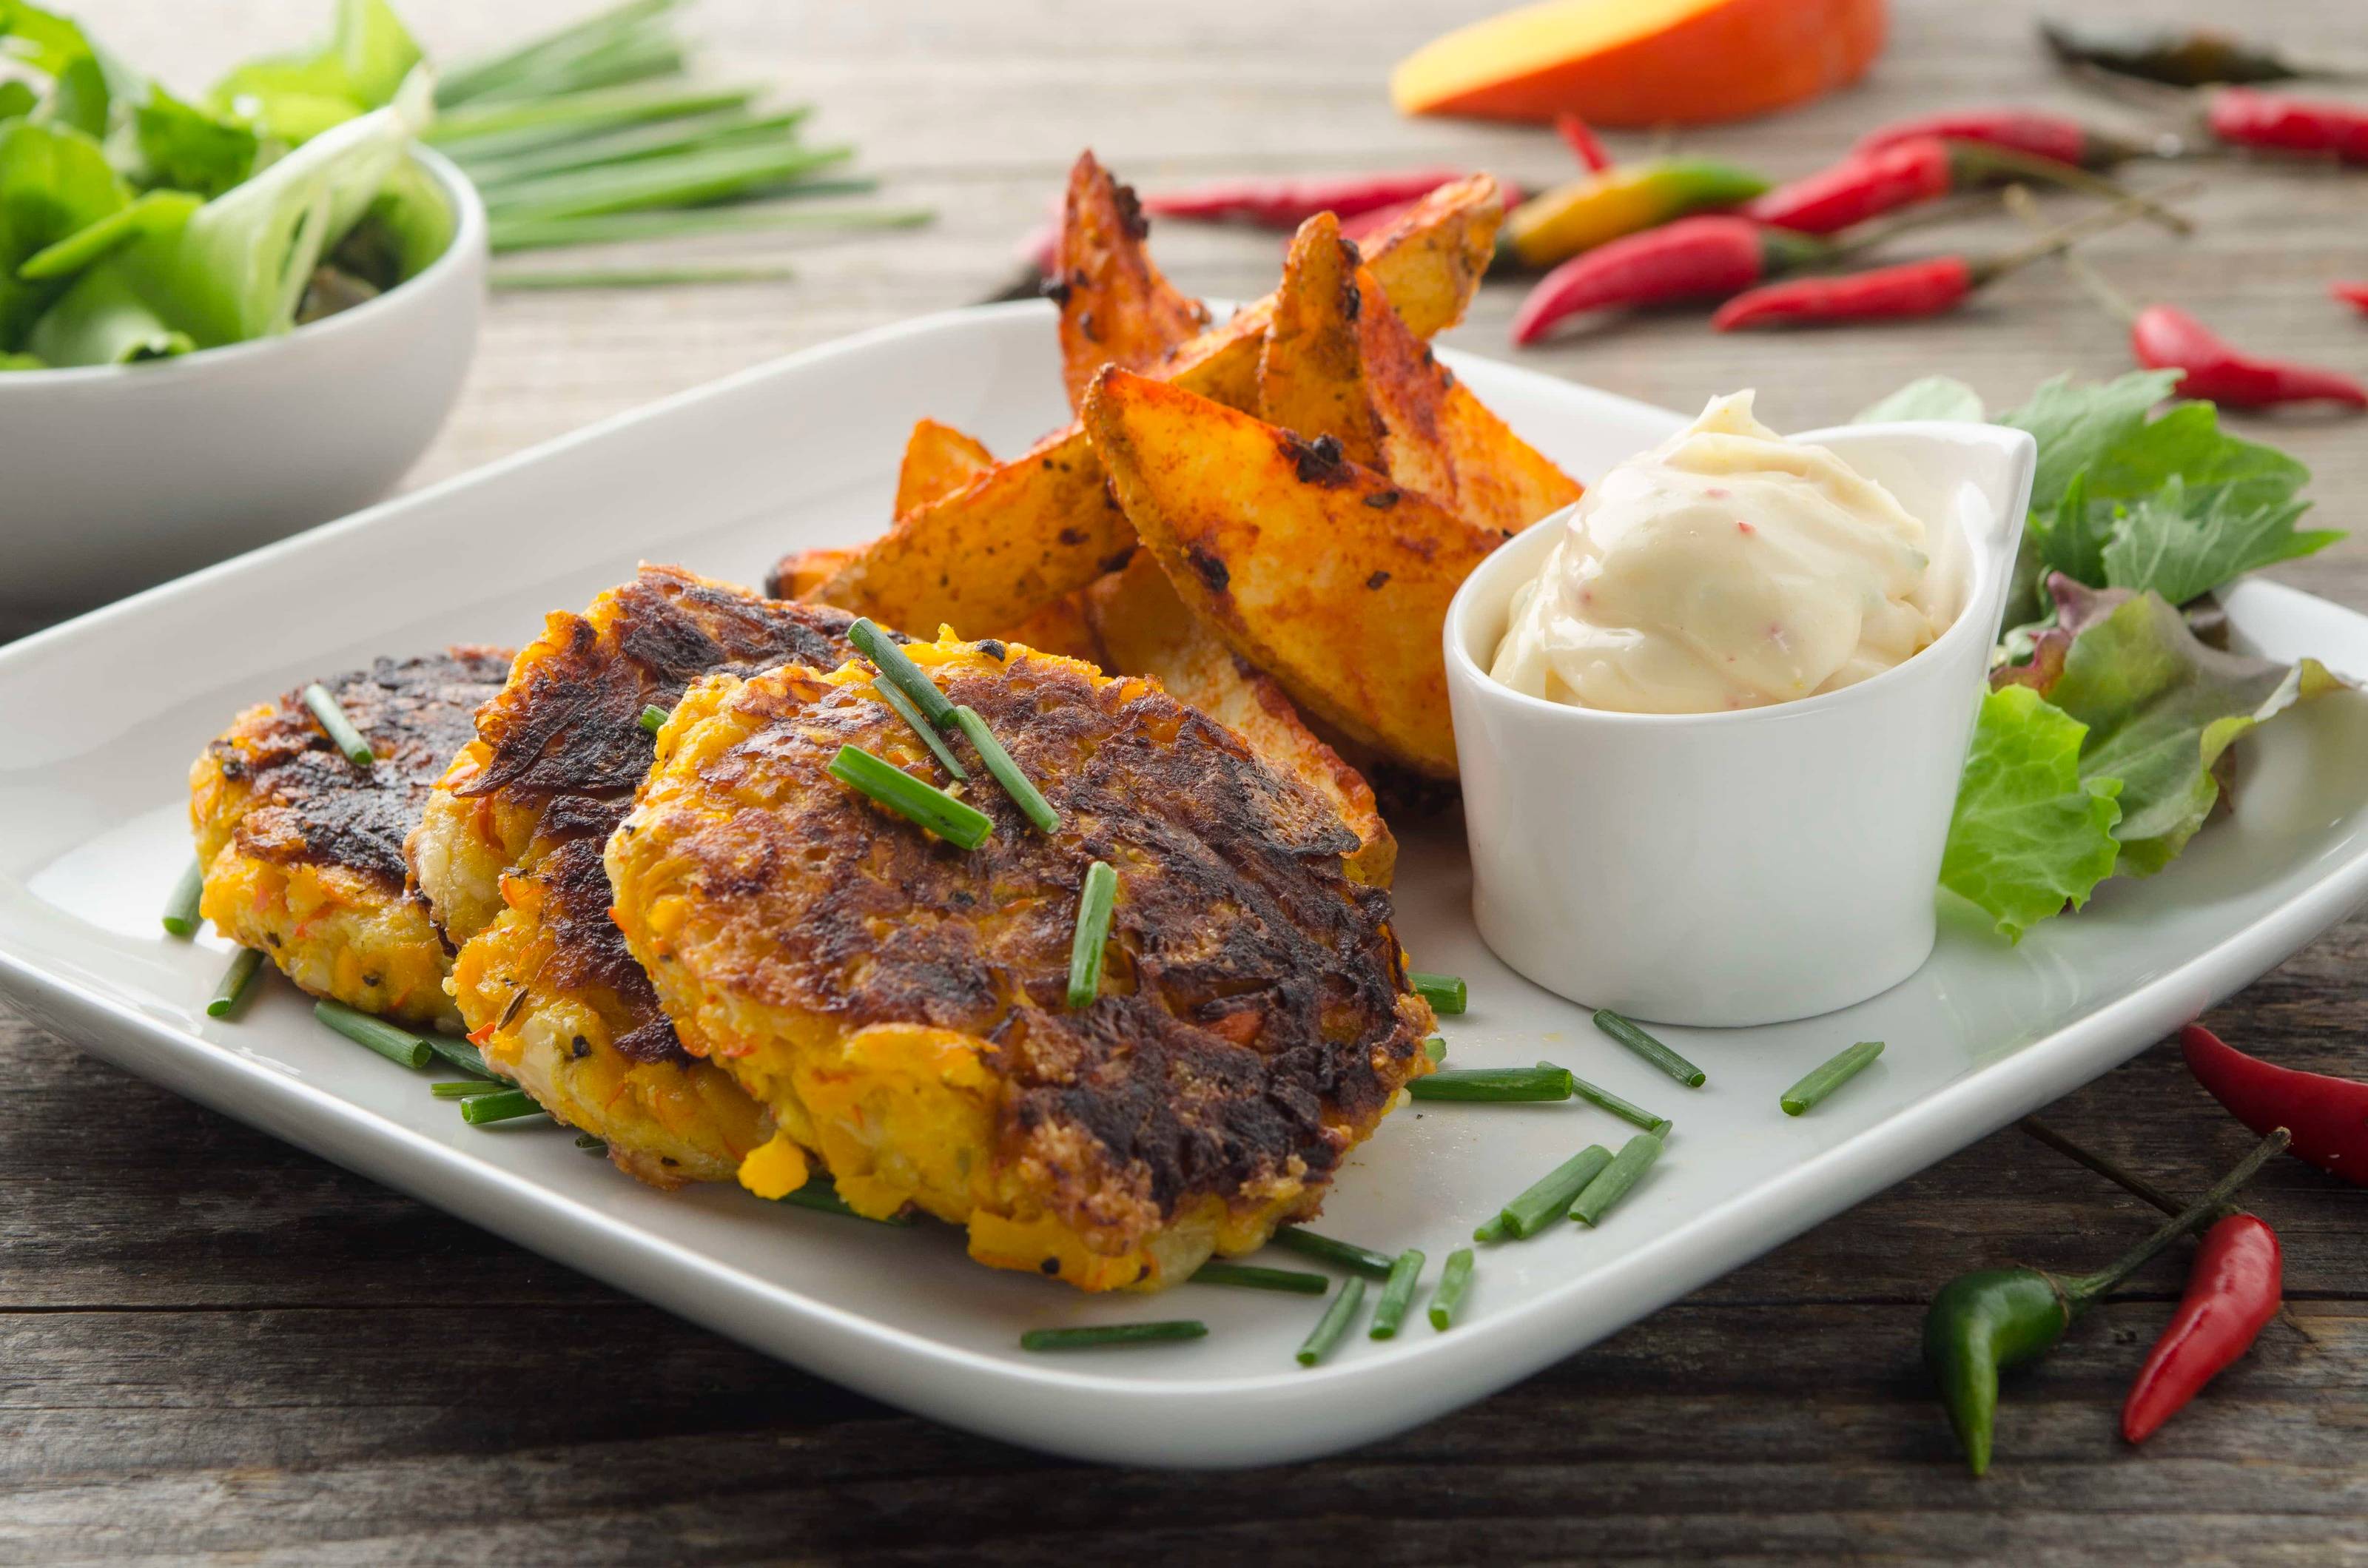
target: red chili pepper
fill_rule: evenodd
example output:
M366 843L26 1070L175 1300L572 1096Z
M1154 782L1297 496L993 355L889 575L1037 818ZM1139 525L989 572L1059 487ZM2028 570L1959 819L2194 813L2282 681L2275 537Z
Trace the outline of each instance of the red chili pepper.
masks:
M1873 153L1907 141L1931 139L1973 142L2089 168L2105 168L2147 153L2150 149L2095 131L2076 119L2027 108L2007 108L1947 111L1891 122L1868 133L1856 144L1859 153Z
M2339 300L2349 303L2363 312L2368 312L2368 281L2357 282L2338 281L2330 286L2331 294Z
M1252 178L1212 183L1193 188L1145 195L1142 199L1143 210L1158 216L1207 221L1237 220L1270 229L1292 230L1318 212L1329 210L1344 220L1373 210L1418 199L1441 185L1466 177L1467 170L1425 169L1378 174L1305 178Z
M2213 91L2207 102L2204 119L2218 139L2237 146L2331 155L2344 163L2368 163L2368 106L2230 86Z
M2252 1214L2234 1213L2221 1219L2203 1236L2180 1305L2152 1349L2130 1389L2122 1414L2122 1433L2128 1442L2142 1442L2192 1400L2212 1378L2244 1354L2277 1311L2282 1301L2282 1249L2273 1229Z
M1577 256L1546 274L1525 298L1512 323L1512 342L1533 343L1561 320L1583 312L1730 296L1781 270L1827 254L1829 248L1804 236L1770 229L1734 215L1700 215L1615 240Z
M2194 1079L2238 1119L2258 1133L2282 1125L2292 1131L2292 1153L2356 1184L2368 1185L2368 1084L2280 1067L2237 1051L2200 1026L2190 1025L2180 1033L2183 1058Z
M1800 233L1826 235L1906 205L1939 198L1952 189L1954 173L1950 146L1935 138L1919 138L1895 142L1873 152L1856 153L1823 170L1779 187L1746 205L1744 214L1761 222Z
M1573 153L1584 168L1591 173L1600 173L1611 167L1612 160L1587 121L1575 112L1566 111L1555 117L1554 127L1557 133Z
M1952 310L1987 278L1978 275L1974 265L1961 256L1944 256L1839 277L1816 277L1782 280L1748 290L1725 303L1712 317L1713 329L1723 332L1765 327L1937 315Z
M2166 304L2151 304L2137 312L2131 324L2131 348L2139 364L2149 369L2183 371L2176 391L2180 395L2237 407L2259 407L2317 401L2331 401L2368 408L2368 387L2334 370L2290 361L2248 356L2239 351L2188 312Z

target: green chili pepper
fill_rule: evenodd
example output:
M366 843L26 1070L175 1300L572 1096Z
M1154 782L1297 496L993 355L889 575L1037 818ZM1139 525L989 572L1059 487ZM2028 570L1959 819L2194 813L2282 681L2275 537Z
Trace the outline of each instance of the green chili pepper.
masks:
M1519 205L1505 219L1498 249L1506 258L1528 267L1547 267L1593 247L1697 211L1737 206L1765 192L1769 183L1755 173L1716 160L1686 157L1652 160L1613 166L1542 193Z
M1923 1351L1974 1475L1980 1476L1989 1466L2000 1369L2035 1360L2056 1345L2075 1317L2179 1237L2217 1215L2228 1199L2290 1140L2285 1129L2276 1130L2206 1195L2110 1266L2096 1274L2062 1278L2031 1267L1971 1271L1947 1282L1935 1295L1924 1321Z

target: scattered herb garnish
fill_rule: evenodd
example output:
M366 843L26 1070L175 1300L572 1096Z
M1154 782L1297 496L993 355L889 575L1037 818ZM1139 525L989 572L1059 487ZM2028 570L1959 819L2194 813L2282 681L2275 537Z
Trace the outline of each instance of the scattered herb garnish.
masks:
M1475 1229L1473 1239L1485 1242L1533 1237L1568 1212L1575 1200L1614 1160L1611 1151L1600 1145L1589 1145L1531 1186L1508 1203L1499 1213Z
M1323 1295L1330 1285L1327 1277L1309 1272L1241 1265L1216 1258L1203 1263L1190 1278L1190 1283L1262 1290L1314 1295Z
M314 1017L329 1028L397 1063L416 1070L426 1066L435 1054L428 1043L422 1038L335 1001L324 1000L315 1003Z
M1434 1330L1443 1332L1452 1326L1455 1313L1468 1290L1474 1266L1474 1252L1468 1246L1452 1251L1445 1261L1440 1281L1433 1292L1428 1313Z
M1668 1119L1658 1116L1583 1079L1574 1076L1572 1083L1574 1095L1647 1131L1656 1131L1669 1125Z
M492 1089L462 1099L460 1108L463 1121L472 1125L483 1125L541 1114L543 1107L523 1089Z
M874 1223L905 1227L915 1223L913 1216L901 1212L883 1218L876 1218L860 1213L843 1199L826 1176L815 1176L804 1186L784 1194L778 1201L818 1211Z
M255 982L265 957L260 949L242 948L233 959L205 1009L209 1016L218 1018L233 1017L241 1007Z
M1385 1340L1395 1336L1410 1307L1425 1261L1424 1253L1409 1247L1394 1259L1393 1268L1378 1300L1369 1330L1369 1338Z
M1436 1063L1443 1061L1447 1053L1447 1044L1442 1037L1433 1036L1426 1039L1423 1043L1424 1052L1429 1061Z
M896 712L921 739L932 755L955 781L967 781L970 774L935 728L926 722L911 701L896 685L884 679L874 684L873 688L883 703Z
M1345 1335L1361 1307L1366 1291L1364 1279L1352 1278L1345 1281L1295 1355L1302 1367L1313 1367L1333 1349Z
M963 849L974 849L992 835L992 819L968 804L854 745L843 745L826 769L833 776L883 806Z
M1599 1029L1687 1087L1701 1087L1707 1081L1705 1073L1629 1019L1609 1009L1599 1009L1592 1017Z
M194 856L185 868L169 896L161 917L163 928L173 936L186 937L195 935L200 923L199 906L203 889L203 869Z
M1191 1340L1207 1336L1207 1325L1197 1320L1168 1320L1088 1327L1031 1330L1022 1334L1019 1343L1023 1351L1050 1352Z
M1405 1087L1413 1098L1470 1102L1544 1102L1568 1099L1573 1095L1573 1076L1567 1070L1549 1065L1528 1068L1450 1069L1435 1072L1409 1081Z
M1435 1014L1441 1016L1463 1015L1467 1007L1467 984L1462 977L1410 971L1407 976L1409 986L1430 1005Z
M1099 996L1117 889L1117 873L1106 861L1095 860L1087 869L1079 896L1065 996L1068 1006L1076 1009L1089 1006Z
M952 710L953 722L978 752L985 767L1040 832L1051 833L1059 829L1061 818L1039 790L1016 763L973 708L964 705Z
M644 706L638 718L639 726L651 735L655 736L664 726L669 715L667 709L653 704Z
M847 629L848 642L871 661L882 678L896 687L916 707L931 725L942 730L951 725L954 705L909 655L890 636L869 619L859 618Z
M1882 1041L1862 1041L1850 1046L1804 1075L1780 1096L1780 1107L1787 1116L1802 1116L1880 1057L1884 1048Z
M1593 1227L1628 1193L1652 1165L1663 1150L1666 1132L1643 1132L1630 1139L1611 1160L1579 1194L1568 1212L1571 1219Z
M311 683L302 689L302 698L331 743L354 767L367 770L375 767L376 758L370 744L352 723L334 695L319 683Z
M1318 1234L1297 1226L1286 1225L1277 1230L1271 1239L1277 1244L1375 1278L1386 1278L1395 1262L1392 1256L1366 1247Z

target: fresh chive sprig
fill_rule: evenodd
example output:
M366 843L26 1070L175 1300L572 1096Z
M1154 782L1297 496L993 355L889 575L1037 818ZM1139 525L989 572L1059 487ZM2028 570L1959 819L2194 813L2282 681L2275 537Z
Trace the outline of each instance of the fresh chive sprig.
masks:
M1429 1308L1429 1315L1434 1330L1442 1332L1452 1326L1455 1314L1468 1290L1474 1266L1474 1250L1468 1246L1459 1248L1450 1254L1444 1263L1440 1278L1433 1292Z
M644 705L638 718L638 724L649 734L655 736L664 726L669 716L668 710L655 704Z
M1346 1334L1361 1308L1366 1291L1365 1279L1352 1278L1345 1281L1296 1353L1296 1359L1302 1367L1313 1367L1322 1360Z
M488 275L488 286L496 291L541 291L692 286L734 285L791 280L796 273L783 266L684 267L655 267L569 268L495 270Z
M956 781L968 781L970 774L934 726L927 722L909 698L894 683L884 679L874 683L873 690L922 740L932 755Z
M873 665L882 678L893 684L909 699L931 725L942 730L952 722L954 705L909 655L882 630L867 618L859 618L847 629L848 641Z
M1573 1090L1575 1096L1629 1122L1645 1131L1650 1131L1669 1126L1668 1119L1635 1105L1600 1086L1574 1076Z
M162 927L170 935L185 937L194 936L200 924L199 907L203 890L203 869L194 855L176 881L161 915Z
M1099 997L1118 885L1116 871L1107 861L1096 860L1088 866L1082 884L1076 915L1065 998L1068 1006L1074 1009L1087 1007Z
M416 1070L426 1066L435 1053L427 1042L416 1035L335 1001L324 1000L315 1003L314 1011L317 1019L336 1032L397 1063Z
M255 983L264 960L261 949L242 948L233 958L204 1009L210 1017L220 1018L230 1017L239 1011Z
M1031 779L1020 768L975 710L964 704L952 710L955 723L978 752L985 767L1029 819L1041 832L1051 833L1058 829L1062 819Z
M504 1086L500 1082L488 1079L466 1079L462 1080L440 1080L430 1084L431 1097L443 1100L459 1100L500 1091Z
M1599 1009L1592 1017L1599 1029L1677 1081L1690 1087L1702 1087L1706 1081L1706 1073L1633 1022L1611 1009Z
M1505 1205L1499 1214L1474 1231L1474 1240L1526 1239L1539 1233L1565 1214L1587 1187L1615 1160L1611 1151L1601 1145L1589 1145L1527 1188Z
M1531 1068L1446 1069L1408 1081L1406 1090L1413 1098L1475 1102L1539 1102L1565 1100L1573 1096L1574 1076L1568 1070L1548 1064Z
M1360 1245L1329 1237L1294 1226L1279 1227L1271 1238L1274 1244L1371 1278L1385 1279L1394 1267L1394 1256Z
M1780 1098L1780 1107L1786 1115L1797 1117L1804 1114L1872 1063L1884 1052L1884 1041L1861 1041L1850 1047L1811 1071L1784 1092Z
M504 1083L509 1082L506 1077L489 1065L479 1050L465 1040L456 1040L439 1034L430 1033L423 1039L434 1055L481 1078Z
M826 770L836 778L963 850L975 849L991 835L993 822L983 812L854 745L842 745Z
M810 1180L805 1186L784 1194L779 1201L814 1210L881 1224L906 1227L916 1223L911 1216L900 1213L882 1219L861 1214L846 1202L827 1177L817 1176Z
M1447 1055L1447 1044L1442 1037L1433 1036L1424 1040L1423 1050L1428 1059L1434 1063L1441 1062Z
M829 233L916 227L929 222L935 215L927 209L870 209L807 205L817 195L858 194L876 188L877 181L859 178L807 180L780 194L798 202L773 202L712 210L663 210L558 219L512 218L489 222L489 246L495 254L713 235L758 233L800 230Z
M1420 971L1409 971L1407 977L1410 987L1426 1000L1438 1016L1458 1016L1466 1012L1468 997L1466 983L1462 977Z
M1049 1352L1192 1340L1207 1336L1206 1324L1198 1320L1169 1320L1086 1327L1030 1330L1020 1335L1020 1347L1026 1351Z
M1270 1290L1314 1295L1323 1295L1329 1289L1329 1278L1315 1273L1243 1265L1221 1259L1212 1259L1202 1264L1190 1278L1190 1283Z
M464 1098L459 1104L463 1121L471 1125L484 1125L536 1115L542 1112L543 1107L523 1089L496 1089Z
M1630 1139L1607 1166L1579 1193L1569 1212L1570 1219L1593 1227L1634 1187L1662 1153L1666 1133L1642 1132Z
M334 695L319 683L310 683L302 689L302 699L332 743L354 767L367 770L375 767L376 756L370 744L353 724Z
M1380 1296L1368 1331L1370 1339L1383 1340L1395 1337L1411 1304L1425 1262L1425 1255L1418 1249L1407 1248L1394 1260L1393 1268Z

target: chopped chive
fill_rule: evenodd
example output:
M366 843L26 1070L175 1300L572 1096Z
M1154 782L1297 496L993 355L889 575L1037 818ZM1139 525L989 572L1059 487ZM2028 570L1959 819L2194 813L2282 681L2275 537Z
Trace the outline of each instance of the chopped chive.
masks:
M711 147L766 141L780 142L811 113L803 108L763 117L750 116L744 108L621 127L616 130L500 158L472 156L461 161L481 191L564 172L666 157Z
M519 269L497 270L488 274L487 284L495 290L545 291L775 282L791 280L796 275L792 269L778 266L745 266L741 267L697 267Z
M264 960L264 954L260 949L242 948L233 959L205 1009L209 1016L219 1018L231 1017L239 1009L254 983Z
M1861 1041L1851 1046L1808 1073L1782 1095L1779 1104L1785 1114L1797 1117L1805 1113L1876 1060L1885 1049L1881 1041Z
M992 820L967 803L854 745L842 745L826 771L871 799L962 849L974 849L992 835Z
M1321 1360L1344 1335L1361 1306L1366 1290L1364 1279L1353 1278L1346 1280L1295 1355L1302 1367L1312 1367Z
M883 678L896 686L934 726L941 730L952 723L954 706L919 666L888 634L868 619L858 619L848 628L848 641L870 660Z
M434 1053L426 1040L336 1001L317 1001L314 1009L316 1018L334 1030L399 1064L415 1069L425 1067Z
M1099 996L1117 889L1117 874L1106 861L1095 860L1086 870L1077 907L1066 994L1067 1006L1073 1009L1089 1006Z
M918 734L933 756L955 780L967 781L971 776L934 726L926 721L908 697L894 683L883 679L873 684L874 693Z
M834 1184L826 1177L815 1176L803 1187L784 1194L779 1201L821 1212L887 1225L909 1226L916 1222L911 1216L900 1213L882 1220L861 1214L849 1206L837 1192Z
M499 1091L505 1086L498 1081L481 1078L438 1081L430 1085L431 1096L438 1099L463 1099Z
M1431 1036L1424 1041L1423 1049L1428 1059L1435 1063L1443 1061L1447 1053L1447 1044L1442 1037Z
M553 58L574 58L673 9L678 0L628 0L622 4L535 37L497 53L462 61L437 84L437 102L447 108L504 86L545 66Z
M1410 986L1429 1003L1436 1014L1442 1016L1463 1015L1467 1009L1467 986L1461 977L1410 971L1407 977Z
M302 698L332 743L355 767L366 769L374 768L376 758L370 745L351 722L334 695L319 683L311 683L302 689Z
M1440 1282L1434 1290L1429 1310L1429 1315L1435 1331L1444 1331L1452 1326L1455 1312L1467 1290L1474 1272L1474 1254L1471 1247L1461 1247L1450 1254L1444 1264Z
M1502 1211L1477 1225L1473 1233L1473 1240L1484 1243L1492 1243L1514 1237L1514 1233Z
M1608 1008L1594 1013L1593 1021L1601 1031L1688 1087L1702 1087L1706 1081L1706 1074L1630 1020Z
M509 1080L490 1066L477 1048L468 1042L432 1033L424 1037L425 1042L435 1055L481 1078L505 1083Z
M489 223L489 246L495 254L651 240L793 230L839 232L916 227L931 222L936 213L923 208L875 209L804 206L816 195L861 194L877 187L871 179L807 180L779 194L800 200L725 208L619 213L564 219L496 219Z
M541 1114L543 1108L527 1091L513 1088L482 1093L461 1099L460 1108L463 1121L471 1125L483 1125Z
M1369 1338L1388 1339L1395 1336L1409 1308L1424 1266L1425 1256L1420 1250L1410 1248L1401 1253L1394 1262L1392 1271L1378 1300L1369 1330Z
M1414 1098L1482 1102L1533 1102L1564 1100L1572 1096L1574 1077L1566 1069L1547 1065L1532 1068L1445 1069L1407 1082L1406 1091Z
M1392 1256L1360 1245L1326 1237L1293 1225L1278 1228L1271 1239L1277 1244L1375 1278L1386 1278L1395 1262Z
M1573 1077L1574 1095L1647 1131L1656 1131L1669 1125L1668 1119L1658 1116L1583 1079Z
M194 935L200 923L199 905L203 889L203 869L194 855L174 887L161 917L164 929L172 936L187 937Z
M811 172L852 157L851 146L811 147L793 142L787 146L720 146L658 160L592 167L517 181L485 193L489 220L496 222L550 221L709 204L791 185Z
M575 1147L585 1153L596 1154L606 1154L609 1146L606 1142L596 1135L588 1133L579 1133L575 1141Z
M1568 1214L1571 1219L1593 1227L1627 1193L1653 1165L1664 1147L1664 1133L1642 1132L1630 1139L1608 1165L1579 1193Z
M639 724L644 731L654 736L662 729L669 716L669 710L655 704L644 705L638 718Z
M564 94L517 102L498 102L441 113L422 138L458 157L488 158L634 124L746 108L759 96L756 88L695 89L639 86Z
M1198 1320L1169 1320L1086 1327L1030 1330L1022 1335L1019 1341L1022 1350L1044 1352L1199 1339L1208 1335L1206 1325Z
M1328 1277L1309 1272L1240 1265L1223 1260L1212 1259L1202 1264L1189 1279L1191 1283L1265 1290L1321 1296L1330 1288Z
M985 767L1039 831L1049 833L1058 830L1062 819L1024 771L1018 766L975 710L965 705L953 709L955 722L978 752Z
M1554 1221L1566 1213L1573 1203L1614 1160L1613 1153L1601 1145L1589 1145L1520 1193L1507 1204L1492 1224L1495 1234L1484 1235L1475 1230L1474 1240L1487 1241L1504 1238L1526 1239L1540 1233Z

